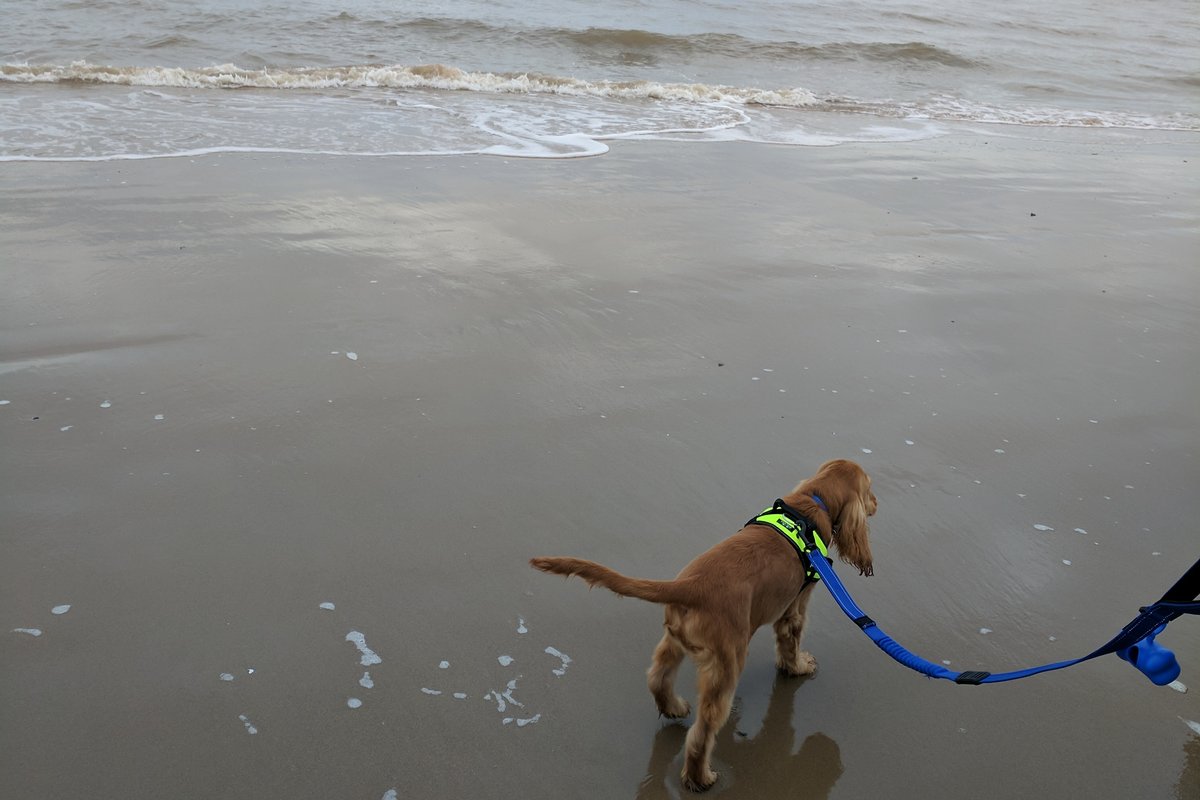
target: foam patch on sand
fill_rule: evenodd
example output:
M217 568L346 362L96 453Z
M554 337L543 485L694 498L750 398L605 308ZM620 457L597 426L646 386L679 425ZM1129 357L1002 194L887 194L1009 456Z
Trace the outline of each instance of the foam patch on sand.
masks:
M367 646L364 634L358 631L350 631L345 638L346 641L353 642L362 655L360 660L361 666L370 666L374 664L382 663L382 659L373 651Z
M516 690L518 679L512 679L507 683L505 691L493 690L486 695L484 699L493 698L497 704L497 711L503 713L510 704L517 707L524 707L524 704L514 698L513 693Z
M489 704L494 704L496 712L502 716L501 723L506 726L524 727L541 719L543 713L539 712L527 717L518 717L512 714L517 709L524 709L526 703L516 697L518 682L525 676L519 675L506 680L502 689L490 689L481 695L460 690L456 687L424 686L419 690L424 694L430 696L446 695L455 700L465 700L470 696L480 697ZM574 660L554 646L545 646L541 653L557 658L558 664L551 670L554 675L562 677ZM505 668L511 668L520 663L533 663L534 657L525 655L525 651L519 651L516 656L507 654L496 657L496 663ZM524 637L530 630L524 617L518 617L516 631L517 637ZM442 660L436 664L439 670L449 670L452 664L447 660Z
M507 725L511 724L515 721L517 727L521 727L538 722L542 716L539 712L532 717L523 719L519 718L507 717L502 720L502 724Z
M568 667L572 662L572 658L551 646L546 646L544 652L561 660L561 666L552 670L552 673L560 677L564 675Z

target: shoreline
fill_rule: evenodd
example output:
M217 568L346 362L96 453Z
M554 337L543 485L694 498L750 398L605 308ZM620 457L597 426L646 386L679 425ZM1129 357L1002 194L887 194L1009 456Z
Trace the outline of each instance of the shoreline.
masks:
M1192 128L1111 124L1099 125L943 118L922 116L878 115L867 112L833 111L814 112L797 109L791 113L816 115L813 119L822 124L816 131L801 125L790 140L775 140L746 134L740 126L699 132L683 131L679 133L545 136L533 136L520 148L508 148L502 145L459 150L356 152L323 149L244 146L215 146L162 153L121 153L97 156L42 156L0 155L0 165L33 164L96 164L223 157L258 157L390 160L462 158L545 161L575 160L605 157L615 147L634 145L693 147L750 146L796 149L866 146L894 146L959 137L982 137L986 139L1014 139L1028 142L1047 141L1062 145L1087 143L1110 144L1114 138L1129 146L1195 147L1200 141L1200 131ZM558 152L544 148L548 143L563 147L578 147L582 150Z

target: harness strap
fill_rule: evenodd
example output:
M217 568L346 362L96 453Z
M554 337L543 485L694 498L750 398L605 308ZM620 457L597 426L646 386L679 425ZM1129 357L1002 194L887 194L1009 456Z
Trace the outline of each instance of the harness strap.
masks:
M795 549L805 568L805 580L803 586L820 581L821 574L814 568L813 561L828 560L828 549L811 520L804 516L781 499L777 499L773 505L746 523L748 525L759 525L771 528L784 537ZM824 508L824 503L814 496L814 500ZM811 556L814 550L821 556L815 559Z

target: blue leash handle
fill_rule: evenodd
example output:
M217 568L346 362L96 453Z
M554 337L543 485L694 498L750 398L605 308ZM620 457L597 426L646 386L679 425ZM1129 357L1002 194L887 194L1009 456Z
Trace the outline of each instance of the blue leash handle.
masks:
M806 556L841 608L878 647L899 663L929 677L973 685L1004 682L1065 668L1113 652L1140 670L1157 685L1164 685L1178 678L1180 668L1173 652L1153 641L1170 621L1184 614L1200 614L1200 601L1181 599L1187 595L1195 596L1200 593L1200 559L1164 596L1162 600L1144 609L1115 637L1100 648L1082 657L1009 672L995 674L981 671L956 672L926 660L912 653L890 637L858 607L833 569L832 563L818 552L810 551Z

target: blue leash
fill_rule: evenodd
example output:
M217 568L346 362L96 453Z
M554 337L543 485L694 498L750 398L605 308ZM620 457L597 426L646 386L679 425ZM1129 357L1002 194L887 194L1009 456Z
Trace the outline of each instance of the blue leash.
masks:
M1200 614L1200 559L1195 563L1158 602L1146 607L1111 640L1103 646L1083 657L1004 673L977 671L955 672L913 654L891 638L857 606L834 571L831 561L824 557L811 545L805 556L819 574L840 607L877 646L899 663L929 677L974 685L1009 681L1064 668L1110 653L1117 653L1119 658L1133 665L1157 685L1165 685L1177 679L1181 669L1173 652L1153 640L1171 621L1184 614Z

